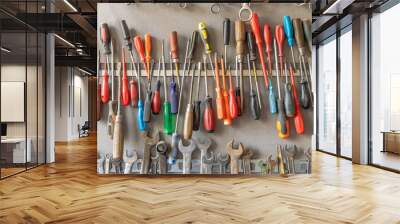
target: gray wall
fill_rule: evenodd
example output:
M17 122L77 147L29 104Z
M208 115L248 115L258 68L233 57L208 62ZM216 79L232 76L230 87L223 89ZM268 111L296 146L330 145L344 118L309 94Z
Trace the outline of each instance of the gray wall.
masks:
M222 30L222 20L227 17L234 21L237 17L240 4L221 4L222 9L219 15L210 14L209 10L210 4L189 4L186 9L181 9L175 4L141 4L137 5L117 4L98 4L98 27L105 22L109 25L118 52L115 61L119 62L120 48L123 39L120 26L120 20L125 19L129 27L134 30L134 33L142 36L146 33L150 33L153 38L153 57L160 58L160 40L165 39L167 53L169 51L168 38L169 33L174 30L178 31L180 52L180 57L183 61L186 40L190 37L193 30L197 29L198 22L203 21L207 24L212 45L219 53L223 53ZM265 158L265 154L275 154L275 144L295 144L305 147L311 147L311 137L313 130L313 110L302 111L306 130L302 136L298 136L295 131L293 119L290 120L291 130L291 135L289 139L283 140L278 137L275 128L276 117L271 115L266 108L266 90L263 83L262 72L258 71L259 81L261 89L263 105L261 120L256 121L251 118L248 110L238 119L234 120L232 126L224 126L221 121L217 121L216 132L207 135L214 140L213 149L220 151L225 151L225 145L232 138L243 143L245 147L256 150L255 158ZM256 10L260 17L260 23L263 24L268 21L273 27L282 21L282 15L289 15L293 18L311 18L311 12L307 5L299 6L295 4L251 4L252 8ZM141 157L142 154L142 143L137 130L136 116L137 110L130 107L124 107L123 112L125 123L125 149L129 150L136 149ZM112 141L106 136L106 118L108 111L107 105L102 105L102 118L98 123L98 151L103 154L112 152ZM162 115L152 117L151 127L159 127L162 131ZM187 78L183 96L183 112L186 107L187 101L189 80ZM232 33L232 44L228 51L230 55L229 59L232 63L235 52ZM244 80L245 100L248 100L249 83L246 76ZM209 91L215 98L214 80L209 77ZM200 56L203 52L203 48L200 44L194 61L201 60ZM204 99L204 82L201 82L201 89L200 98ZM285 54L291 61L289 48L285 46ZM199 151L194 153L194 159L199 158ZM170 136L163 136L163 138L170 142ZM142 91L146 81L142 78ZM100 39L97 46L102 49ZM179 128L182 130L182 121ZM213 74L209 70L208 75ZM151 14L151 21L148 20ZM297 49L294 54L297 55ZM247 75L247 69L244 74Z

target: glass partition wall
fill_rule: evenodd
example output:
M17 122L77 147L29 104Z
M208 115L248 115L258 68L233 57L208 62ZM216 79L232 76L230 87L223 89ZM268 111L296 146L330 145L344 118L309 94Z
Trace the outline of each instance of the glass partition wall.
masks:
M351 137L352 127L352 51L352 34L350 25L318 44L316 52L317 58L317 121L317 150L349 159L352 157Z
M0 11L0 81L1 103L0 108L1 134L0 157L0 178L2 179L15 174L45 163L45 63L46 54L45 45L46 43L45 34L14 18L12 14L4 13L4 11ZM35 13L44 4L38 4L42 1L28 2L18 2L18 9L20 12L14 15L17 17L23 16L25 12ZM8 25L7 21L12 21L13 26Z

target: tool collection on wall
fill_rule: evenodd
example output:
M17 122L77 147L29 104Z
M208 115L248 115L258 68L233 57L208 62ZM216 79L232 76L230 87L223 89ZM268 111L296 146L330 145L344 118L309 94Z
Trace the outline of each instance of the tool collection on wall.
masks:
M102 23L100 27L102 47L99 52L99 70L103 68L98 94L101 100L97 104L108 105L107 133L112 142L112 154L106 153L98 157L98 172L103 174L116 173L165 174L190 173L213 174L273 174L288 175L298 173L309 173L311 165L310 149L294 145L277 145L274 159L272 154L258 155L259 159L253 157L256 153L242 143L235 144L233 139L227 142L225 153L210 150L213 140L207 135L216 131L218 121L223 124L222 128L234 128L235 123L246 116L248 109L251 119L261 122L261 116L276 120L275 128L278 138L287 139L294 135L303 135L305 127L301 110L310 110L313 100L310 80L311 72L308 62L311 50L306 43L311 41L305 31L310 31L308 19L292 18L286 15L282 19L282 24L274 27L267 23L262 26L257 12L252 10L248 4L243 4L239 12L239 19L233 22L228 17L221 21L221 28L223 33L224 53L217 52L211 42L215 28L211 33L205 22L198 22L184 48L178 37L183 34L173 30L168 34L168 41L152 37L149 33L144 34L144 42L139 34L131 35L129 21L121 20L120 27L112 27L113 31L117 29L124 40L123 46L115 46L108 23ZM143 157L139 158L137 150L127 150L124 146L124 127L133 124L125 123L121 112L124 107L131 107L137 113L129 114L136 119L138 133L143 142ZM152 54L153 45L161 41L161 55ZM266 90L260 89L258 64L261 68ZM152 124L161 118L163 125L162 131ZM186 49L183 64L179 58L179 49ZM230 47L235 47L234 61L229 61ZM209 93L209 85L215 83L215 98ZM119 63L114 64L115 54L116 49L120 49ZM200 160L192 160L192 155L198 149L200 153ZM157 68L157 83L152 87L153 72ZM194 53L200 51L203 55L199 61L194 60ZM294 50L297 45L300 60L296 63ZM170 145L166 139L160 140L162 133L171 138ZM284 55L284 47L290 47L291 55ZM165 52L168 47L165 43L169 44L168 65L166 61ZM296 133L290 133L290 124L294 124ZM126 50L130 55L130 64L125 59ZM242 16L244 8L250 14L246 17ZM100 66L100 58L105 58L106 62ZM301 74L301 80L296 79L296 74ZM179 122L184 124L180 130ZM264 52L268 58L265 62ZM142 77L142 69L146 75ZM128 66L131 74L128 76ZM178 157L183 158L178 163ZM231 35L235 41L231 42ZM231 67L235 69L233 75Z

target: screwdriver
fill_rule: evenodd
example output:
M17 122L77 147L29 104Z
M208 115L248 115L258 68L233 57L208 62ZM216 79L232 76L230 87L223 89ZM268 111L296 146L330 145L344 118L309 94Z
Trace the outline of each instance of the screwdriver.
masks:
M301 87L300 85L301 91L300 89L301 94L300 97L301 105L304 109L308 109L310 105L310 100L307 87L307 82L304 77L303 71L303 67L301 63L300 66L300 77L301 77L300 81ZM301 62L301 57L299 57L299 58Z
M217 56L217 53L214 54L215 72L216 76L214 77L216 82L216 88L215 88L217 96L216 98L217 110L217 118L221 120L224 120L226 117L226 111L225 111L223 94L222 90L220 86L219 71Z
M301 64L303 68L303 77L307 77L306 78L301 80L302 88L302 94L301 98L303 99L302 101L302 105L305 109L309 108L310 105L310 101L312 106L313 102L313 98L311 94L312 93L310 84L308 79L307 68L305 62L305 50L304 35L303 28L301 20L297 18L293 20L293 24L294 28L296 41L298 48L298 49L300 56ZM309 100L305 99L309 98Z
M209 43L208 31L204 22L200 22L198 25L198 27L202 41L204 46L205 52L207 55L209 62L210 63L212 72L213 72L214 78L216 77L215 70L213 64L213 62L211 58L212 49ZM221 119L223 118L218 118Z
M139 63L137 68L138 70L138 110L137 119L138 127L139 131L143 132L147 129L147 125L144 121L144 106L143 102L141 98L140 80L141 73L140 66L140 64Z
M240 106L241 98L241 93L239 84L238 63L238 58L236 55L235 60L235 72L236 82L235 93L235 97L237 112L237 116L241 116L241 110Z
M110 66L111 80L111 101L108 102L109 105L108 106L109 111L107 119L107 131L108 135L112 140L114 133L114 127L116 115L116 111L114 109L115 98L114 91L114 50L113 43L112 39L110 44L111 48L111 62Z
M310 52L312 52L312 39L311 24L311 20L307 19L303 19L302 22L303 27L304 31L304 35L308 45L309 51Z
M262 65L263 74L264 76L265 86L268 87L269 83L268 75L268 71L267 71L265 62L264 58L263 49L263 41L261 35L259 22L259 18L257 14L253 12L252 17L250 22L251 26L251 27L255 37L255 41L258 48L259 56L261 65Z
M147 88L146 95L144 103L144 113L143 120L145 123L149 123L151 120L151 108L152 98L151 83L153 72L154 67L154 63L153 61L151 65L150 80L148 80L148 84Z
M193 31L192 34L190 41L189 50L187 56L187 62L188 66L186 68L186 62L184 64L184 73L187 69L188 74L189 73L191 66L191 62L193 58L194 54L195 48L197 41L198 32L197 31ZM184 60L186 61L186 59Z
M226 18L225 18L223 22L223 31L224 49L224 60L225 58L224 65L226 69L227 67L227 61L226 63L227 57L227 48L230 44L230 19Z
M146 62L145 51L144 47L143 42L140 36L136 36L134 39L134 42L135 48L140 59L147 73L147 67ZM146 77L149 79L149 76Z
M169 101L168 100L167 87L166 70L164 52L164 41L162 41L162 54L161 59L163 67L164 87L164 102L163 107L164 127L164 133L170 135L168 134L172 134L173 130L171 116L171 105Z
M290 16L284 16L283 18L283 22L284 30L288 44L290 48L292 57L292 63L294 67L295 70L297 70L295 61L293 47L295 43L295 41L293 35L293 29L292 20Z
M252 83L251 78L251 69L250 60L250 56L249 54L247 55L248 71L249 78L250 90L249 94L250 98L250 107L251 115L254 120L259 120L260 118L260 110L256 97L256 93L254 92Z
M152 43L151 39L151 35L147 33L144 37L145 39L145 53L146 69L147 77L149 81L150 78L150 69L151 53L151 47Z
M283 45L285 37L284 35L283 26L281 25L277 25L275 28L275 41L277 42L278 52L274 52L277 53L278 53L280 67L278 68L281 75L283 72Z
M293 96L293 92L292 85L289 83L288 78L289 76L287 67L287 63L285 61L285 70L286 82L284 86L284 93L285 91L284 102L285 110L287 117L294 117L295 113L295 108Z
M107 23L103 23L101 26L101 40L103 45L104 51L105 56L106 54L106 62L103 73L103 81L101 93L101 98L103 103L108 103L109 99L109 70L109 56L111 53L111 49L110 45L111 43L111 39L109 30L108 25Z
M278 57L277 42L275 38L274 41L274 51L276 67L277 78L278 96L277 102L278 106L278 118L276 123L276 127L278 132L278 136L283 139L287 138L289 135L289 124L285 114L283 101L281 96L280 85L280 71L278 63Z
M194 74L196 69L196 65L194 65L191 76L191 83L190 87L189 98L186 110L184 121L183 138L186 140L191 139L192 135L193 127L193 114L192 95L193 90Z
M172 61L175 65L175 67L177 79L178 86L180 86L179 73L179 50L177 37L177 33L178 32L174 31L172 32L171 32L169 37L170 45L170 52L172 60ZM174 113L173 110L172 108L172 113Z
M193 130L198 131L200 127L201 113L201 107L200 109L201 102L199 98L200 84L201 66L201 62L198 62L198 71L197 88L197 99L194 103L193 114Z
M180 138L181 138L178 132L178 128L180 112L181 102L183 89L183 85L180 87L179 97L178 110L176 117L175 124L175 130L173 134L172 133L171 144L171 149L168 155L168 164L172 164L171 165L176 163L176 159L178 152L178 146ZM187 41L186 48L184 66L184 70L182 76L181 81L182 85L184 83L185 77L186 66L187 58L189 53L189 49L191 40L190 39Z
M235 95L235 91L233 87L232 76L231 72L231 68L229 65L229 81L230 85L229 96L229 112L232 119L238 117L238 107Z
M121 50L122 58L123 74L122 78L121 95L121 105L125 106L129 105L130 101L129 90L128 84L127 71L125 57L125 52L123 47Z
M224 105L225 116L224 121L224 125L231 125L232 123L232 119L229 111L229 97L226 85L225 75L226 73L225 69L224 60L222 57L220 61L221 65L222 79L223 85L223 89Z
M98 62L97 67L98 65L96 81L97 87L96 108L96 121L99 121L101 118L101 89L102 89L101 85L99 81L99 73L101 69L100 67L101 63L101 53L99 49L98 53L97 58L98 56Z
M161 60L159 60L158 67L158 72L156 86L152 100L151 106L152 112L152 113L156 115L159 114L159 113L161 109L160 89L161 85L160 79L161 65Z
M295 103L295 112L294 121L296 132L296 133L300 135L304 133L304 122L303 117L300 110L300 104L297 93L295 81L294 76L294 71L291 65L289 67L291 79L291 83L292 83L294 97Z
M207 57L204 53L203 56L203 62L205 73L204 79L205 85L205 87L206 97L204 101L205 107L203 113L203 128L208 132L214 132L215 128L215 120L214 111L212 105L212 98L209 96L207 78L207 64L206 59L207 61Z
M172 79L171 79L169 91L170 91L169 99L171 103L171 112L172 114L176 114L178 110L178 98L177 87L175 81L173 66L173 61L171 51L170 54L170 67L171 75Z
M243 111L244 107L243 103L244 99L243 95L243 69L242 65L244 60L245 40L246 36L245 31L245 24L242 20L238 20L236 21L235 22L235 30L236 50L236 54L239 65L239 73L240 79L239 84L237 88L238 93L240 93L240 96L237 96L238 101L239 99L238 108L240 108L239 113L239 117Z
M269 24L265 24L264 27L264 38L266 45L266 50L269 67L269 70L272 77L272 55L271 57L272 51L272 36ZM273 114L277 113L276 96L273 86L272 80L270 76L268 77L269 83L269 95L268 97L270 109L270 113Z
M133 51L130 33L127 25L125 20L122 20L121 23L122 28L125 42L125 46L127 47L130 54L131 61L132 67L131 67L134 72L135 70L136 80L131 80L130 83L130 92L131 104L133 107L137 107L138 99L138 85L137 80L139 80L135 62L133 55Z
M254 37L252 32L250 31L248 32L246 32L247 41L249 53L248 58L248 60L252 62L252 66L248 69L252 68L252 72L254 77L256 86L257 94L259 108L261 111L261 100L258 83L257 77L256 64L255 66L256 56L254 42ZM249 72L249 78L251 79L251 72ZM247 64L250 66L250 63ZM272 84L269 81L270 85ZM250 81L251 84L251 80Z

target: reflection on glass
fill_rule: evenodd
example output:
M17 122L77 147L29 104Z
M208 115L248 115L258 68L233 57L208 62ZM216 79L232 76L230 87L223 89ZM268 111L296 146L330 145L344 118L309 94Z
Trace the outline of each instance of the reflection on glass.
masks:
M384 12L373 16L371 22L372 35L371 39L372 43L371 56L372 63L371 86L371 119L372 123L371 127L372 141L372 163L400 171L400 135L398 132L400 129L400 106L399 102L400 86L400 70L398 56L400 46L391 44L398 42L398 30L392 28L397 26L399 20L400 22L400 5L397 5Z
M341 152L341 155L350 158L352 157L352 34L351 30L341 35L340 40L340 128L341 126L340 132L341 136L340 138L341 144L340 148Z
M318 51L318 101L317 105L318 117L318 149L325 151L332 153L336 153L336 41L334 37L333 40L319 46Z

